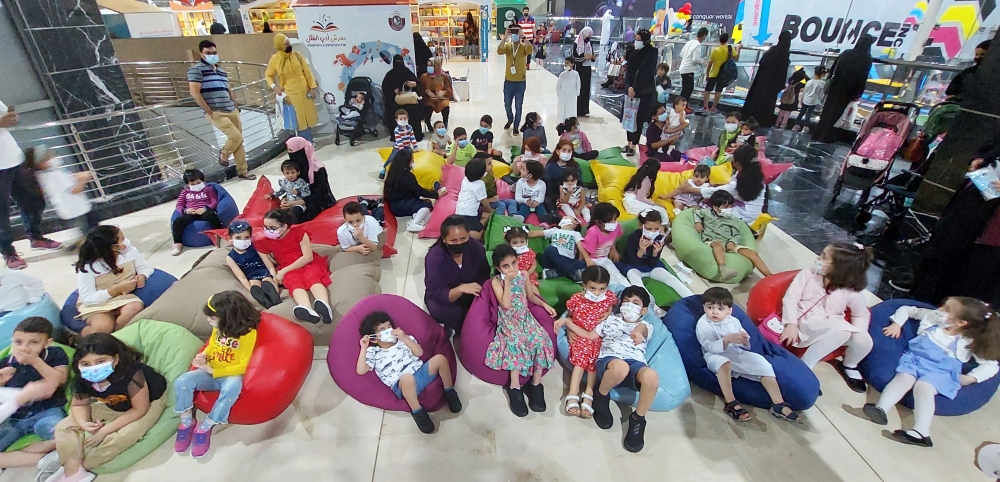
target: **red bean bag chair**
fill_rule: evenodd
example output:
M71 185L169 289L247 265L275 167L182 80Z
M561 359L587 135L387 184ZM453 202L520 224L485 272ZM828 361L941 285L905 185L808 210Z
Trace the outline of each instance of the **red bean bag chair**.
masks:
M239 397L231 410L229 422L235 424L250 425L263 423L274 419L289 407L303 385L312 365L312 337L306 329L276 315L264 312L259 323L257 341L243 380L243 387ZM194 401L197 408L204 413L209 413L218 397L219 391L197 392Z
M755 325L760 325L766 317L773 313L780 316L782 312L782 301L783 297L799 270L793 270L774 274L757 282L751 289L746 309L747 314ZM829 361L843 356L846 347L841 347L825 357L822 361ZM801 358L807 349L784 345L789 351ZM850 311L844 314L846 319L850 321Z
M484 381L495 385L504 386L509 384L509 372L491 369L485 365L486 350L495 337L499 305L489 280L484 284L480 296L474 300L462 327L458 355L463 365L471 374ZM545 330L551 339L555 350L557 340L553 327L554 320L542 307L529 303L529 309L532 314ZM521 385L528 384L530 377L521 377Z
M448 192L437 200L432 211L431 216L425 227L419 234L419 238L426 239L428 238L435 239L440 236L440 227L445 218L455 213L458 196L464 176L464 168L459 166L451 165L442 165L442 170L441 185L447 188Z
M361 376L357 375L356 367L361 348L359 342L361 338L359 331L362 320L368 315L376 311L383 311L389 314L397 326L416 339L424 352L420 359L425 362L437 354L444 354L448 360L454 377L457 365L455 352L442 327L426 312L405 298L391 294L371 295L357 303L341 320L331 338L327 361L329 370L336 384L349 395L364 404L386 410L410 412L410 408L404 399L398 398L388 386L383 383L373 371ZM439 377L420 394L419 399L422 407L429 411L439 411L445 404L443 397L444 389Z

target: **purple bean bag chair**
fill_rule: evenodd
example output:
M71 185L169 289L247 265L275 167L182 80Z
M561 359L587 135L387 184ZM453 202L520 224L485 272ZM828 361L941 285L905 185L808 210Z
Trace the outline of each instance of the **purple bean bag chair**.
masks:
M327 360L330 373L338 386L361 403L386 410L410 412L410 408L405 400L398 398L388 386L383 383L373 371L361 376L357 375L356 368L360 350L360 324L367 315L377 311L383 311L389 314L397 326L416 339L424 352L420 358L425 362L438 353L447 357L454 377L457 365L455 353L441 326L427 313L407 299L393 294L379 294L366 297L351 308L337 326L331 338ZM443 386L439 377L418 396L421 406L428 411L439 411L445 404L443 397Z
M475 299L465 319L460 337L459 350L459 357L463 365L471 374L484 381L495 385L504 386L509 384L509 372L491 369L485 365L485 359L487 348L495 338L499 304L491 285L491 280L487 280L479 297ZM554 351L556 346L556 336L553 329L554 320L542 307L529 303L529 310L551 338ZM521 385L529 383L531 377L521 377Z

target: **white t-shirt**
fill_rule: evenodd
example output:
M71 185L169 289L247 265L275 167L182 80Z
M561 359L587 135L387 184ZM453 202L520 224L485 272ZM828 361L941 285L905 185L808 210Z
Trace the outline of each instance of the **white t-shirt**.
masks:
M517 182L515 188L515 196L514 198L516 202L523 204L530 200L536 201L540 203L544 202L546 190L546 186L544 181L540 180L537 181L534 186L530 186L525 178L520 178Z
M362 244L359 240L354 237L353 228L346 222L337 229L337 235L342 249L345 249ZM363 220L362 227L364 236L377 245L379 235L383 230L376 219L369 215L365 215Z
M70 174L59 168L51 168L43 171L38 171L37 178L42 189L49 203L53 207L60 218L66 220L77 218L91 211L91 204L87 196L83 193L75 194L71 192L76 185L76 181Z
M102 260L86 266L87 272L77 272L78 282L79 302L86 306L98 305L111 299L112 297L107 290L98 290L96 286L96 278L102 274L110 272L110 269ZM154 273L154 268L150 266L136 247L132 246L118 256L116 262L119 267L130 261L134 261L134 268L137 275L142 274L148 279Z
M812 79L807 82L803 92L803 105L814 106L818 105L822 102L823 96L823 89L825 85L825 81L816 79Z
M387 386L394 387L401 377L406 374L413 374L422 367L423 363L419 358L415 356L406 344L397 340L395 344L389 348L384 349L376 345L371 345L366 349L365 362ZM417 342L413 336L409 336L412 341Z
M0 128L0 170L13 168L18 166L24 161L23 153L10 133L7 128ZM6 114L8 107L0 100L0 115Z
M582 241L583 237L579 232L556 228L551 228L544 231L544 237L550 241L550 245L556 247L561 256L571 259L575 259L577 254L576 243Z
M488 198L485 184L481 179L473 182L469 181L468 178L463 178L456 206L456 214L464 216L478 216L482 200Z
M596 326L595 331L602 339L601 349L598 358L611 357L627 360L645 361L645 353L648 340L652 333L653 326L641 318L635 323L628 323L618 314L613 314ZM643 342L636 345L630 336L631 332L641 324L647 327L647 333Z
M686 43L681 52L681 62L678 71L681 74L685 74L694 73L699 65L704 65L705 61L702 55L702 44L696 39L692 39Z
M28 305L39 302L45 294L45 288L42 280L30 275L21 272L4 269L0 271L0 313L18 310Z

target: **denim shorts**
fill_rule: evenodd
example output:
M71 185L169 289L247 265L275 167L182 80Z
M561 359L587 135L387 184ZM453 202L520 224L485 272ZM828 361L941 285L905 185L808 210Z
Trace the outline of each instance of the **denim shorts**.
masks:
M629 372L625 379L620 382L615 388L624 388L639 391L641 385L637 379L637 374L642 368L647 367L646 362L628 359L623 360L629 365ZM596 371L599 380L602 379L608 365L611 361L620 359L616 357L609 356L598 359L596 363Z
M415 380L417 396L419 396L426 387L430 385L434 380L438 378L438 374L430 374L428 364L424 363L417 371L412 374ZM392 387L392 390L399 399L404 399L398 380Z

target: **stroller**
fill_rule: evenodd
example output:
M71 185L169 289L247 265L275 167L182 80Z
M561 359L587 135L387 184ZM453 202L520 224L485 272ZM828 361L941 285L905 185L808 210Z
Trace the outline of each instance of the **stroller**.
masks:
M871 114L862 126L857 138L843 164L840 175L834 187L831 202L836 200L844 187L861 192L859 207L865 205L871 192L872 187L884 181L892 167L894 159L907 137L919 111L919 107L911 103L883 102L878 103Z
M384 104L381 88L368 77L355 77L350 80L345 90L345 103L337 108L335 145L340 145L340 138L342 134L348 136L350 145L354 146L357 139L367 133L377 138L378 134L377 128L383 116ZM359 93L364 95L365 101L364 106L360 109L350 104Z

